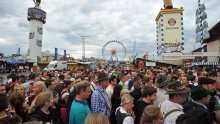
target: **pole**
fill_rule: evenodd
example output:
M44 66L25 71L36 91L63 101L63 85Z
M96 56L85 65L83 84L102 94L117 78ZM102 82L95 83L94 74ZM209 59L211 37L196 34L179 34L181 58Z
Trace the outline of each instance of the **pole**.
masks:
M85 36L80 36L82 40L82 59L84 62L85 56L85 38L90 36L87 36L89 35Z
M85 38L83 36L82 41L82 59L86 58L85 57Z

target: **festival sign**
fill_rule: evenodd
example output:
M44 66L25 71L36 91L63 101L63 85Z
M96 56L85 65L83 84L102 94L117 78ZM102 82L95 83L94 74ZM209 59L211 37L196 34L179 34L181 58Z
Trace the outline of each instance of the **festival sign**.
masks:
M162 15L165 17L163 17L164 21L164 40L163 44L164 48L164 52L169 52L167 53L174 52L178 52L182 50L182 29L181 18L181 14L179 13L169 13L171 14L166 14Z

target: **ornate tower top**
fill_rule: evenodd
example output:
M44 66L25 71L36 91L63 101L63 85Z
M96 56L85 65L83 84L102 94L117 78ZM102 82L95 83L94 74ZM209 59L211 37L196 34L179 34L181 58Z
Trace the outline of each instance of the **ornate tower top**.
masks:
M172 0L163 0L164 2L164 8L167 9L172 9L173 7Z
M35 4L35 7L38 8L40 7L41 0L33 0Z
M27 18L29 22L31 20L34 19L41 21L43 24L46 22L46 12L41 9L40 6L41 0L33 0L35 4L35 7L28 8L28 17Z

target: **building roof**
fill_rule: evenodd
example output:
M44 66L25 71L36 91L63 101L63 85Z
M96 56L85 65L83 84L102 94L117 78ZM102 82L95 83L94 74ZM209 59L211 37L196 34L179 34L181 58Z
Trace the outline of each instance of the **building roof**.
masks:
M200 47L194 49L194 50L191 51L193 52L201 52L201 46L198 46ZM204 48L204 52L207 52L207 45L206 44L202 47Z
M157 16L155 20L158 21L162 13L163 14L169 14L178 13L182 13L184 10L182 6L181 8L177 8L167 9L161 9Z
M206 43L212 42L216 40L220 39L220 21L212 27L209 31L210 35L210 38L203 41Z

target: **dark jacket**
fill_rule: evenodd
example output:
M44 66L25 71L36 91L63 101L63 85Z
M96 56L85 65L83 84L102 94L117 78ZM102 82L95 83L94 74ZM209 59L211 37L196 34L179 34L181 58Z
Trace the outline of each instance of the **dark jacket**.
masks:
M137 106L139 107L136 107L134 111L136 116L135 120L135 124L139 124L141 117L145 107L149 105L151 105L151 103L145 103L147 102L143 101L143 98L140 98L137 102Z
M121 99L119 95L119 97L115 96L112 96L111 100L112 106L111 119L111 124L116 124L116 118L115 114L116 110L120 105L121 103Z
M137 102L142 96L142 94L141 89L137 89L133 90L130 94L134 99L134 105L136 101Z
M200 109L201 111L201 109L206 110L206 108L204 108L204 106L197 104L193 102L188 102L183 105L183 109L184 113L194 110L196 110Z
M22 123L22 119L17 115L13 113L9 113L11 114L7 116L8 117L2 118L0 120L0 124L21 124Z
M20 111L22 112L17 112L17 114L20 118L21 116L22 122L27 122L28 120L27 121L28 113L27 111Z
M134 99L134 105L133 109L134 113L136 109L137 111L138 105L137 107L138 102L137 102L142 96L142 94L141 89L137 89L133 90L130 94Z
M127 113L123 113L119 110L122 108L118 108L116 111L116 122L118 122L113 124L124 124L123 123L125 118L129 116L131 116ZM114 123L110 123L112 124Z
M130 90L134 84L134 79L131 79L128 84L128 89Z
M51 111L50 114L46 114L39 109L35 109L37 110L35 112L30 114L30 118L29 121L34 121L43 122L43 124L45 124L45 123L53 121L53 116Z

